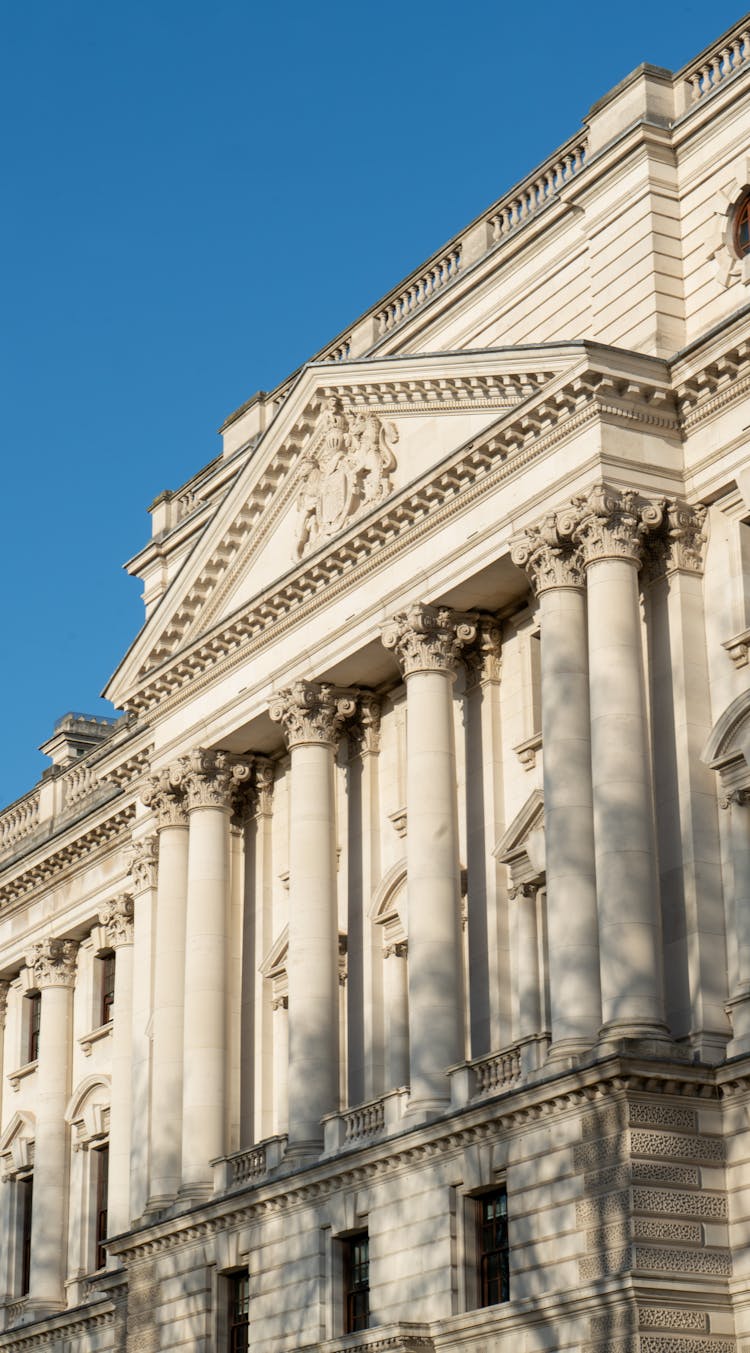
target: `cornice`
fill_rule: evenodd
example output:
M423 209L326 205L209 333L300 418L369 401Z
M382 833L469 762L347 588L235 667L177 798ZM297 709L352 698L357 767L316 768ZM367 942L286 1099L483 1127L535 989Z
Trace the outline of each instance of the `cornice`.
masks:
M707 361L700 369L677 380L674 388L682 427L686 433L708 420L723 409L743 398L750 389L750 339L743 339Z
M91 864L131 826L135 818L136 808L135 801L121 806L116 811L95 824L88 830L61 845L57 849L30 863L28 867L0 886L0 911L20 899L25 899L37 889L46 885L54 879L55 883L62 881L70 870L79 868L82 863Z
M536 403L505 424L495 424L469 441L415 483L407 486L368 516L361 518L330 548L312 555L280 584L263 592L192 648L176 654L153 673L145 674L144 683L123 702L142 713L158 704L162 714L186 697L181 692L189 685L191 695L244 662L254 650L295 625L308 620L314 612L418 540L440 529L451 517L591 423L604 419L635 421L679 435L668 388L629 376L617 376L591 370L573 374L556 389L540 393Z
M229 1228L250 1224L265 1216L320 1202L348 1188L359 1188L410 1169L430 1159L455 1154L476 1143L498 1140L507 1132L531 1128L544 1119L565 1112L577 1113L605 1101L643 1093L696 1098L719 1103L716 1068L698 1064L624 1058L615 1055L573 1071L566 1071L531 1085L506 1091L432 1123L411 1128L343 1156L297 1169L233 1192L184 1214L157 1221L145 1231L130 1233L114 1239L111 1252L135 1260L206 1240ZM750 1060L746 1057L733 1078L750 1084Z
M16 1353L32 1349L49 1349L51 1341L54 1343L56 1336L68 1343L93 1332L111 1327L115 1320L115 1312L111 1298L107 1297L108 1310L101 1310L102 1302L89 1306L85 1313L71 1320L71 1311L61 1312L47 1319L37 1322L33 1331L25 1333L23 1327L7 1330L0 1334L0 1349L7 1348Z

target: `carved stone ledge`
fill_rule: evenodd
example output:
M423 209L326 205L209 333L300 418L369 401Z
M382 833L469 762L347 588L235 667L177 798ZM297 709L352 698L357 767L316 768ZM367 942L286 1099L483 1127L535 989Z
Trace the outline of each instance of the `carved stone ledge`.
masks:
M405 677L421 672L437 672L453 674L464 649L475 642L480 617L472 613L458 613L447 607L416 603L398 614L382 629L381 638L384 646L393 652Z
M405 806L388 815L388 819L392 824L396 832L400 839L405 839L407 835L407 810Z
M721 642L736 668L740 669L748 665L750 650L750 629L745 629L729 640Z
M515 745L513 749L521 765L528 771L535 769L537 754L542 749L542 733L539 731L534 733L528 738L518 744Z
M298 680L291 686L280 692L271 703L269 710L270 719L281 725L288 749L305 744L336 745L346 722L356 714L358 691L338 688L329 683Z

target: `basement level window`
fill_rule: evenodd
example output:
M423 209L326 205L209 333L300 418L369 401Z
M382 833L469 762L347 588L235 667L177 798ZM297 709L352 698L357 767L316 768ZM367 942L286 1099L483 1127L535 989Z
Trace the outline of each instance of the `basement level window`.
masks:
M746 191L740 200L736 209L733 230L733 239L735 251L738 257L743 258L750 253L750 191Z

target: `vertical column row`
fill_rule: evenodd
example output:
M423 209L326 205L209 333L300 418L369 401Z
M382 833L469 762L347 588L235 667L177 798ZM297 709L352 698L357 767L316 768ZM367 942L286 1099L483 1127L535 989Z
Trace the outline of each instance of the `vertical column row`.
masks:
M132 1023L134 903L131 894L120 894L108 902L99 914L100 923L105 931L107 944L116 953L114 997L112 1016L112 1042L109 1159L108 1231L111 1236L130 1228L130 1166L132 1122Z

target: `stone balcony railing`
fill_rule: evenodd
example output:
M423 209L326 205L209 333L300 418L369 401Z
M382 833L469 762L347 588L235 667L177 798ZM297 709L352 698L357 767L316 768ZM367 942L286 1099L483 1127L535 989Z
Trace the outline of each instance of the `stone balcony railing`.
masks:
M510 1090L522 1083L543 1065L550 1043L548 1033L540 1033L521 1040L505 1048L456 1066L449 1073L451 1088L451 1108L464 1108L472 1103Z
M24 839L32 834L38 828L40 817L40 789L38 785L34 790L12 804L0 815L0 857L10 854Z
M284 1155L287 1140L286 1136L274 1136L256 1144L246 1150L212 1162L214 1193L221 1194L251 1185L262 1180L274 1169L280 1165Z
M723 84L743 66L747 64L750 57L750 23L745 15L733 29L729 30L717 44L707 49L679 73L677 79L677 90L683 94L686 107L696 104Z
M375 1100L324 1117L324 1155L331 1155L347 1149L355 1149L390 1136L402 1127L402 1120L408 1104L408 1089L401 1087Z

